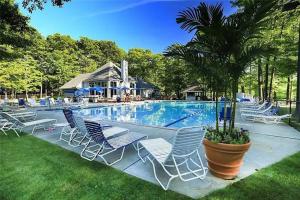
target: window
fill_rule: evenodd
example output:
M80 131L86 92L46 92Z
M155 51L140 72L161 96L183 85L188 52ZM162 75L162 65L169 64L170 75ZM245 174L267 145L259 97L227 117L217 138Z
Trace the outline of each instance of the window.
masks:
M117 94L117 90L115 89L111 89L111 95L116 95ZM111 82L111 87L117 87L117 82Z
M95 86L95 82L90 82L89 85L89 87L94 87Z
M117 87L117 82L111 82L111 87Z

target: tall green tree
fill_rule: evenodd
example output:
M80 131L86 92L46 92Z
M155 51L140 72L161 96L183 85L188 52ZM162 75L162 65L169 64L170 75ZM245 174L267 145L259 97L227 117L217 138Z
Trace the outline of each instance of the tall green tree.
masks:
M234 129L236 101L236 94L238 91L238 86L239 80L242 76L255 56L259 56L266 51L262 46L257 46L251 45L250 40L258 35L261 22L267 15L274 5L274 1L253 0L247 2L241 11L226 17L220 4L210 6L204 3L200 3L199 7L189 9L180 13L176 23L181 24L181 28L190 32L195 32L193 40L184 47L185 51L179 51L175 50L175 53L180 55L188 61L192 60L196 61L195 64L202 63L201 67L206 71L210 72L208 77L212 76L214 80L215 90L218 97L219 88L217 84L223 83L230 85L232 96L232 109L230 125L230 130ZM170 50L168 54L173 55L174 51ZM216 114L216 127L218 130L217 118ZM228 76L228 80L223 78Z
M15 4L13 0L0 0L0 60L8 58L15 55L15 49L18 48L24 47L30 44L29 35L33 30L28 24L29 18L21 14L19 10L17 5Z
M44 4L45 4L49 1L45 0L23 0L22 3L23 7L27 9L28 9L29 12L32 12L37 9L42 10L44 8ZM51 0L52 5L55 6L61 7L63 6L65 2L68 2L72 0Z

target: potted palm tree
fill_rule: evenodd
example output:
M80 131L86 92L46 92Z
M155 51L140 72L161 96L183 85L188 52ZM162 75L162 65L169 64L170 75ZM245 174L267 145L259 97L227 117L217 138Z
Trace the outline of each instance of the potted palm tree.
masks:
M210 172L218 177L226 179L231 179L237 176L245 153L249 148L251 144L248 131L243 129L235 129L236 95L238 91L238 82L251 61L258 56L261 56L269 50L260 45L255 45L249 41L253 38L258 35L262 20L266 17L268 13L275 5L277 1L269 0L255 0L245 2L244 8L237 13L225 17L221 4L209 5L202 3L196 8L190 8L180 13L177 19L177 23L181 25L181 28L195 34L192 41L185 45L176 44L169 47L165 53L168 56L176 56L181 58L200 68L201 75L203 79L209 80L210 87L215 91L216 101L216 124L214 128L208 128L205 138L203 142ZM226 100L228 92L231 93L231 100L229 103L231 108L231 117L227 128L226 112L227 102L224 102L224 123L222 128L218 123L218 98L220 93L224 94Z

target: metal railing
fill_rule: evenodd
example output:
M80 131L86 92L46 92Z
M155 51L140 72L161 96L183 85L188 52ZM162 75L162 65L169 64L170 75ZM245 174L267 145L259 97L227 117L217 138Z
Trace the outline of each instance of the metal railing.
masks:
M300 101L297 101L282 99L278 100L275 100L276 106L285 107L289 108L288 109L288 112L286 113L282 113L285 114L294 114L293 110L295 107L295 113L296 111L296 104L299 103L300 103ZM291 118L289 118L288 123L291 124Z

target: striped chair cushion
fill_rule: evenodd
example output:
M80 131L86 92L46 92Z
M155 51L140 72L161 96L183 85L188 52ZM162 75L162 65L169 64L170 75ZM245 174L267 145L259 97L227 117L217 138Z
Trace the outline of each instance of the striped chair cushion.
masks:
M104 146L105 145L109 147L112 148L110 144L107 141L103 134L103 132L100 124L96 122L92 121L84 121L86 128L88 133L96 143L101 144L104 142Z
M73 113L71 109L63 109L63 112L71 128L75 128L76 126L73 116Z

